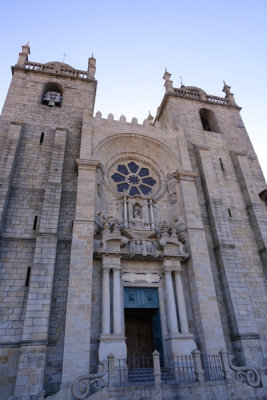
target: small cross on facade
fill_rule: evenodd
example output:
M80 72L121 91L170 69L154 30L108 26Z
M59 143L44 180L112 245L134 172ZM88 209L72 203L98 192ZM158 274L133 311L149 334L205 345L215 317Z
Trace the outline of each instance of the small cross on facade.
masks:
M256 158L254 158L250 155L249 154L248 159L253 162L255 159Z
M244 129L244 126L240 124L235 127L237 127L241 129Z

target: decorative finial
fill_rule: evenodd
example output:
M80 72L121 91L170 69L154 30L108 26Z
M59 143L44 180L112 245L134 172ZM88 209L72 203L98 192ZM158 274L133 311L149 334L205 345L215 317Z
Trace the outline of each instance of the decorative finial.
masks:
M26 45L29 46L30 41L28 41Z
M228 85L227 85L225 81L223 81L224 85L223 89L222 90L225 94L225 98L228 100L230 105L235 106L236 106L236 104L233 93L231 93L230 89L232 88Z
M223 81L224 86L222 91L226 93L227 95L229 93L230 95L230 91L231 87L229 85L228 86L224 80Z
M183 85L183 83L182 78L183 80L182 76L178 77L180 78L181 88Z
M173 81L169 78L171 78L171 74L165 69L165 72L163 78L165 81L165 86L164 84L166 91L166 92L175 90L173 88Z
M63 61L62 61L64 64L65 60L66 54L64 52L63 57Z
M154 118L153 117L151 114L150 110L149 109L149 114L147 118L147 119L150 123L151 120L152 122Z

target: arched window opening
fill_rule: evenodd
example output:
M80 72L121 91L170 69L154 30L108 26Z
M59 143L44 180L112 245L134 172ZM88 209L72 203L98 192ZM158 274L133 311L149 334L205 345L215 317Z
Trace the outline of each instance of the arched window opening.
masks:
M213 112L207 109L201 109L199 112L202 124L203 129L207 131L219 132L215 116Z
M51 107L61 107L63 91L61 86L59 84L53 83L46 83L44 87L42 99L42 104Z
M27 273L25 283L25 287L28 287L29 285L30 275L31 271L31 267L29 266L27 269Z

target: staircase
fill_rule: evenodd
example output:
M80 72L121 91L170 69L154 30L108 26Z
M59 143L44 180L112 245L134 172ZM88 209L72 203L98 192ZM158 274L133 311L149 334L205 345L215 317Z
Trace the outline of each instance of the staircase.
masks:
M154 369L152 368L130 368L128 371L128 384L132 385L143 384L154 384Z

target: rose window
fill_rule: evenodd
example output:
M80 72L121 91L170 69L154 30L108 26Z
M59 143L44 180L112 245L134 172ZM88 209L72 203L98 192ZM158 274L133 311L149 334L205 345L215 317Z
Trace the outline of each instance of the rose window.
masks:
M116 184L118 192L124 192L130 196L139 195L147 195L151 192L153 187L156 183L156 180L151 177L149 169L146 167L139 166L138 164L133 161L126 164L120 164L118 165L115 173L111 177Z

